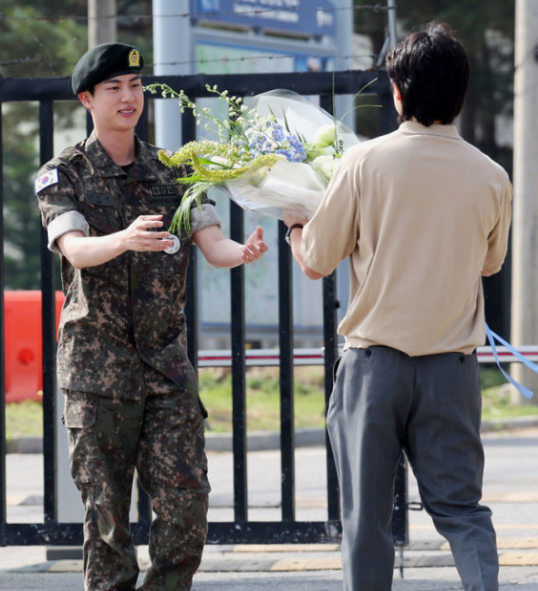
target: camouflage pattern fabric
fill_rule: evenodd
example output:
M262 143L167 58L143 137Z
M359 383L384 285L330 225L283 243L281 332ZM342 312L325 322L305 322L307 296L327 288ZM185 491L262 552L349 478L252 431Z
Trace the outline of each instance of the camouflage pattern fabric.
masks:
M175 384L196 389L196 377L187 358L184 309L186 275L189 257L190 236L181 236L181 247L175 254L129 251L102 265L76 270L62 256L62 284L66 298L59 327L58 378L61 388L132 399L140 399L147 379L153 380L157 371L168 378L161 386L163 393L173 390ZM168 228L185 188L174 181L185 170L168 168L158 161L158 148L137 140L137 158L127 172L111 160L93 134L75 147L69 148L42 168L39 174L57 168L59 181L37 192L44 227L63 214L75 212L82 215L89 224L91 236L100 236L123 230L141 214L163 214L164 229Z
M84 574L86 591L134 591L139 571L129 527L129 514L133 478L135 465L142 485L149 495L155 517L151 526L149 547L151 564L140 589L144 591L187 591L191 589L192 578L199 565L207 532L207 502L210 489L207 477L207 461L204 450L204 421L197 399L184 388L164 396L150 394L138 402L66 390L64 420L68 433L71 472L85 507L84 536Z

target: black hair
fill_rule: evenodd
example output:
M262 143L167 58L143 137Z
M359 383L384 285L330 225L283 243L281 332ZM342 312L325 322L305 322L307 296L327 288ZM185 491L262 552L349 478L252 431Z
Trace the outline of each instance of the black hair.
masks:
M387 72L392 83L398 87L402 101L402 112L399 118L400 122L415 119L427 127L437 120L443 124L451 124L462 108L469 78L470 68L468 56L461 42L457 40L451 28L447 24L431 23L422 31L413 33L395 47L388 55L386 61Z

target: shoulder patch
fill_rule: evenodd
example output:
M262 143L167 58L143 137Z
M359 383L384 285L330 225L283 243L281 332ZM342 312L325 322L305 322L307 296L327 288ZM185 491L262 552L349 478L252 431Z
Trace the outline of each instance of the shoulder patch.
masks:
M42 190L47 187L59 183L58 171L57 167L49 170L36 179L34 183L35 193L37 194Z

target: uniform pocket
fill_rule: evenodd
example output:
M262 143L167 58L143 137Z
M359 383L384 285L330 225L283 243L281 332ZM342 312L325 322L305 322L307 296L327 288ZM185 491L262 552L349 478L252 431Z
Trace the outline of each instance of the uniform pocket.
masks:
M121 222L119 210L113 195L104 191L101 193L86 195L83 202L81 204L84 215L90 226L90 231L91 235L96 235L109 234L117 231L121 229Z
M64 419L64 423L67 428L86 428L94 426L96 422L97 412L97 405L93 396L86 393L69 391L65 396Z
M63 418L67 431L70 465L72 477L77 487L85 483L93 482L99 479L99 475L96 469L99 465L99 455L97 439L95 432L95 428L97 417L97 403L96 396L87 393L68 391L65 395L65 404Z

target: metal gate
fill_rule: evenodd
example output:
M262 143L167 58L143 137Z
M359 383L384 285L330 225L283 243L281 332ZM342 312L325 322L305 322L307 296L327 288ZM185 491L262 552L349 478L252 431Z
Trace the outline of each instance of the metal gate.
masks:
M341 532L338 486L334 463L327 438L327 521L296 521L295 505L292 268L290 249L284 241L285 226L279 222L278 240L280 384L281 398L280 418L281 478L281 521L250 521L248 514L246 403L245 322L244 271L242 266L231 270L231 354L233 401L233 450L234 522L210 522L208 540L211 544L259 543L318 543L339 541ZM44 523L8 523L6 517L5 375L3 242L0 242L0 429L0 545L81 545L83 540L82 524L76 523L59 523L57 517L55 442L56 438L55 377L55 291L52 253L48 251L46 233L41 231L41 260L44 436L43 448L44 468ZM333 95L352 95L369 83L368 93L376 93L380 107L378 128L381 135L395 129L396 123L389 82L385 72L380 70L375 72L351 71L332 73L315 73L144 77L144 83L164 82L178 91L181 87L192 99L210 96L205 85L211 83L237 96L255 95L276 88L286 88L303 95L319 95L321 107L332 113ZM53 157L53 102L74 100L69 77L49 79L0 79L0 104L18 101L37 101L39 105L39 124L40 160L43 164ZM323 279L323 329L326 403L332 390L332 367L338 355L336 332L336 310L338 306L335 274ZM395 546L405 546L408 540L406 467L403 456L398 474L394 508L393 531ZM197 288L194 271L197 252L193 251L188 277L186 310L189 340L189 356L197 368ZM139 494L138 521L131 525L135 544L147 544L151 513L147 497ZM230 208L230 237L243 243L243 211L232 202ZM195 139L194 118L184 114L182 124L183 143ZM148 134L148 108L136 129L140 138L145 139ZM3 165L0 169L0 211L3 210ZM2 162L2 120L0 116L0 158ZM3 236L3 218L0 216L0 236Z

